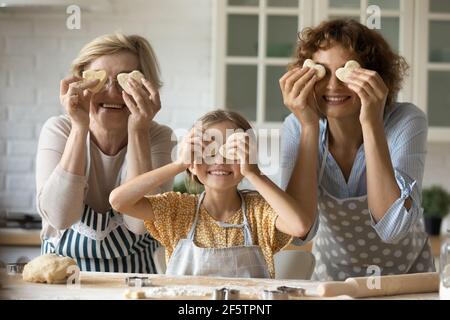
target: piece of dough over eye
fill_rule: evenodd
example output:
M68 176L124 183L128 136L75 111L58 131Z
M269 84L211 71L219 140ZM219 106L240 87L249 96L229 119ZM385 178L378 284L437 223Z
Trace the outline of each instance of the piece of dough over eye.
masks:
M98 84L94 87L93 88L89 88L88 90L94 93L98 92L102 89L105 84L107 80L107 74L105 70L84 70L82 74L82 78L88 81L90 80L94 80L98 79L99 80Z
M347 61L344 67L336 70L336 76L339 80L343 82L347 82L348 81L348 77L352 72L353 70L361 67L359 63L357 61L353 60L348 60L350 61Z
M306 59L304 62L303 67L307 67L317 69L316 74L318 78L318 80L320 80L325 77L326 73L326 70L324 66L320 64L315 63L314 61L310 59Z
M138 83L142 83L141 82L144 77L144 76L140 71L136 70L133 71L129 73L121 73L117 75L117 80L119 84L125 92L131 95L130 87L128 85L128 81L130 77L137 81Z

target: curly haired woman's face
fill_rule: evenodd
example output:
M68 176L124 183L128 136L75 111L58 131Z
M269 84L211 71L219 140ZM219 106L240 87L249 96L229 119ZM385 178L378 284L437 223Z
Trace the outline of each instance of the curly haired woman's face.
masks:
M346 84L338 79L335 74L336 70L344 66L348 60L358 60L352 52L337 44L328 49L317 51L312 57L315 62L323 65L326 69L326 74L324 78L317 82L315 86L315 93L318 105L322 115L324 115L328 118L337 118L358 117L360 112L361 103L359 98L356 93L349 89Z

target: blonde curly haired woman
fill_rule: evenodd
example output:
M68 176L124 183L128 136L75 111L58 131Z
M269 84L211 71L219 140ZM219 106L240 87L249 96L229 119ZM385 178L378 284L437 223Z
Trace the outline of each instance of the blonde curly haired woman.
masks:
M152 120L161 107L158 91L161 86L157 59L148 41L141 36L116 33L98 37L84 46L72 65L72 76L63 79L60 84L60 100L67 114L50 118L44 125L40 135L36 167L37 195L37 207L43 221L42 240L42 253L55 253L74 258L82 271L155 273L152 253L159 244L147 234L142 221L120 214L111 209L108 200L110 192L120 184L140 174L169 163L174 145L171 129ZM107 79L105 85L95 94L91 90L99 84L99 80L86 81L80 77L85 70L105 70ZM132 79L128 81L129 93L123 91L117 80L117 74L138 70L145 76L141 83ZM171 180L155 192L168 191L171 187Z

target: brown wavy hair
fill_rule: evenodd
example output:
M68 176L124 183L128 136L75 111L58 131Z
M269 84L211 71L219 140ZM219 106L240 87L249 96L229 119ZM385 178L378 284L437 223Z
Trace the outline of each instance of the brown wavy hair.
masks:
M340 44L345 48L351 50L357 57L363 68L375 71L379 73L389 90L386 106L390 106L395 102L398 93L402 87L403 80L407 73L409 67L405 59L401 56L395 53L387 42L379 32L370 29L357 21L350 19L335 19L337 20L325 21L316 27L303 29L298 35L298 44L296 50L295 62L289 65L289 69L298 66L302 66L306 59L311 59L314 53L320 50L326 50L336 44Z

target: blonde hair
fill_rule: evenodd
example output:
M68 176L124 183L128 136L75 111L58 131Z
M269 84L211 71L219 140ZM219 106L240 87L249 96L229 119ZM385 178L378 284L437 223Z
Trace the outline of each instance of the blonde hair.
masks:
M127 35L120 33L116 33L112 34L109 34L98 37L85 45L81 50L77 58L72 61L72 75L80 77L85 69L92 61L101 56L113 54L122 51L127 51L136 55L139 62L140 70L149 81L158 89L163 85L160 79L160 71L158 62L155 54L149 42L144 38L138 35Z
M229 122L233 123L236 127L236 129L241 129L245 132L248 132L248 130L252 130L250 123L240 114L234 111L222 110L218 109L207 113L197 120L197 122L201 122L203 128L207 129L216 124L224 122ZM186 171L187 174L185 182L186 187L189 193L198 193L202 191L203 184L199 181L197 177L191 173L188 168Z

